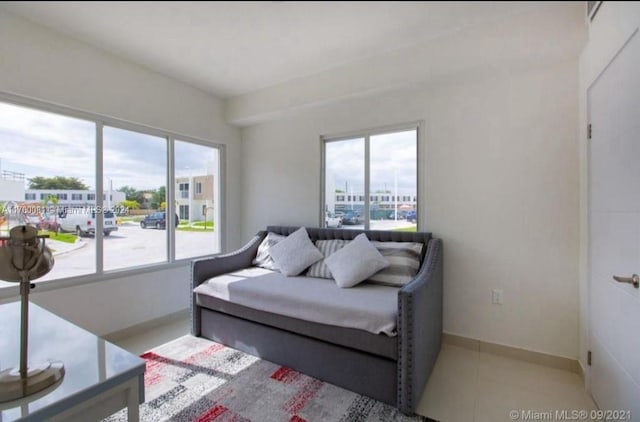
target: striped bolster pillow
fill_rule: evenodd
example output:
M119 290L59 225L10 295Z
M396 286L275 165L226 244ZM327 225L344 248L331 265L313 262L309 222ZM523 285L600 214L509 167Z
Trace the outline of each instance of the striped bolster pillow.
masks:
M373 283L400 287L406 284L414 278L420 267L420 262L423 243L405 242L387 242L373 241L371 242L382 255L389 261L391 265L370 277L367 281Z
M324 257L323 259L313 264L306 273L306 276L319 278L334 279L328 267L325 263L325 259L335 252L344 247L349 242L341 239L334 239L332 240L318 240L315 244L318 249L323 253Z

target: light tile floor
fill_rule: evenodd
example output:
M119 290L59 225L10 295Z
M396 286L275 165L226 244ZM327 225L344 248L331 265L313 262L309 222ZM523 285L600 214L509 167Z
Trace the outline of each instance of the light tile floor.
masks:
M584 388L580 376L574 373L451 345L444 344L433 372L417 409L417 413L444 422L496 422L517 420L509 415L511 411L517 412L518 420L562 420L555 412L564 410L573 411L598 409ZM189 332L189 321L186 317L149 330L145 333L117 340L113 342L133 353L139 354L179 337ZM571 412L564 420L571 420ZM573 419L582 421L590 419Z

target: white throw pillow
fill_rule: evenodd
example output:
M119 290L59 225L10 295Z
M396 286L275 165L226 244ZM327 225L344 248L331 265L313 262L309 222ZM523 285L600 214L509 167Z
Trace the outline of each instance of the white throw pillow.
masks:
M390 265L389 263L371 243L364 233L363 233L324 260L337 284L340 288L352 287L365 280L374 274Z
M252 262L253 265L267 269L272 270L278 270L278 269L270 253L271 248L276 244L286 238L286 236L280 235L270 232L265 237L259 246L256 257Z
M330 271L324 260L346 245L348 241L340 239L332 239L330 240L317 240L315 246L323 253L324 259L313 264L309 269L305 275L309 277L333 279Z
M280 272L286 276L294 276L299 274L314 263L324 258L324 256L312 243L305 228L302 227L297 230L275 245L271 247L270 252Z

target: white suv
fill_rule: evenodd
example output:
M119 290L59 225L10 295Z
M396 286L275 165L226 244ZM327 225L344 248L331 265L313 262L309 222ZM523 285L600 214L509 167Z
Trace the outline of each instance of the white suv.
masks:
M69 209L59 215L58 219L58 223L61 230L67 232L75 232L78 237L89 235L95 235L96 225L96 211L92 209L83 209ZM118 230L114 213L111 211L103 211L103 232L104 236L109 236L114 231Z
M328 228L341 228L343 223L342 221L342 217L335 216L335 215L328 211L326 211L325 214L325 227Z

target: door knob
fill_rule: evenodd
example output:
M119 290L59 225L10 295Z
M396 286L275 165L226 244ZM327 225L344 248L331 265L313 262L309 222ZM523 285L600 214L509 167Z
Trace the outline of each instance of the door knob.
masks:
M640 276L637 275L639 274L633 274L632 277L622 277L614 275L613 278L615 280L622 283L627 283L631 284L636 288L640 288Z

